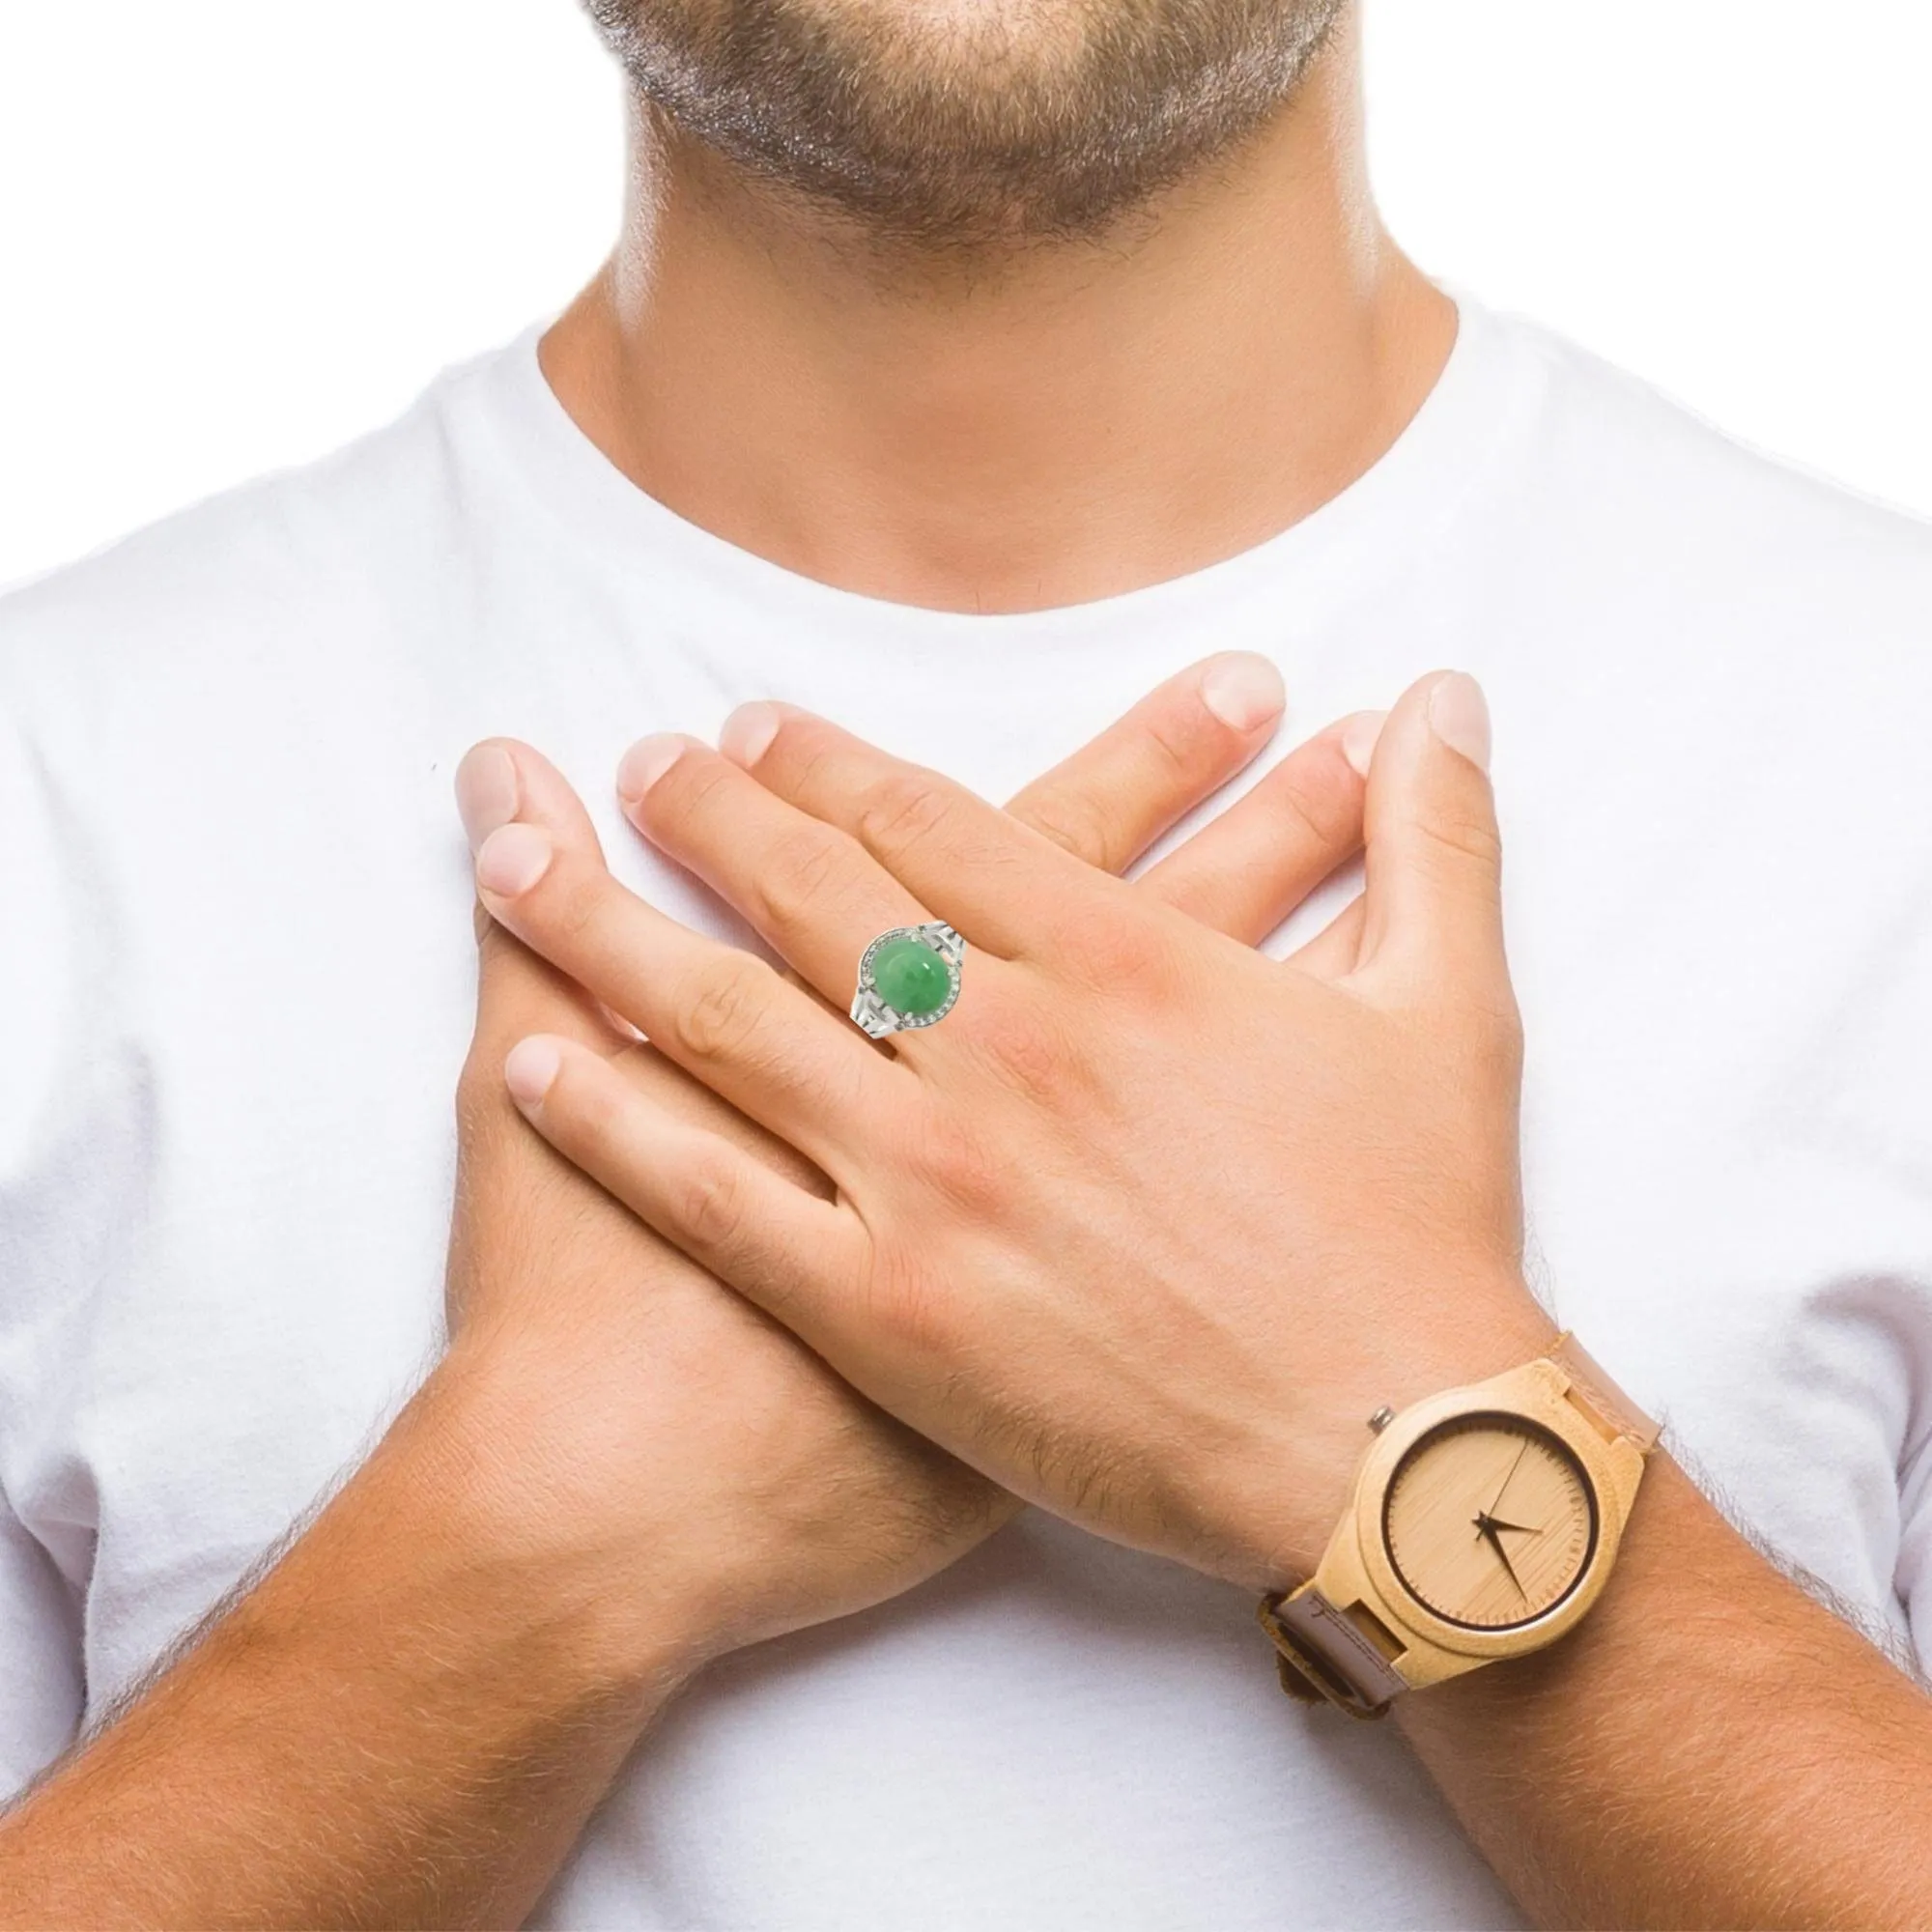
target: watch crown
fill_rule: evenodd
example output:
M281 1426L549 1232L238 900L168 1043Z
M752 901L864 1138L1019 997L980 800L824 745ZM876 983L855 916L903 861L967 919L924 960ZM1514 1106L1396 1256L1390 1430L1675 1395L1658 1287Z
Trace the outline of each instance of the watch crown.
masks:
M1371 1432L1379 1435L1395 1418L1395 1412L1392 1407L1385 1405L1375 1411L1368 1419L1367 1426Z

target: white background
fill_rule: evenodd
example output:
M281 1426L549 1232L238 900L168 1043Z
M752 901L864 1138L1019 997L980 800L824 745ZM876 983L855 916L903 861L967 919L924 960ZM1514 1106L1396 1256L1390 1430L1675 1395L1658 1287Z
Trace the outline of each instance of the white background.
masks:
M241 476L317 454L400 409L440 365L491 344L566 299L595 266L615 227L620 177L618 84L570 0L340 0L298 7L252 0L8 0L0 9L0 582L39 571ZM1894 500L1932 514L1932 8L1908 0L1367 0L1375 175L1395 231L1427 268L1495 302L1536 314L1653 379L1744 437Z

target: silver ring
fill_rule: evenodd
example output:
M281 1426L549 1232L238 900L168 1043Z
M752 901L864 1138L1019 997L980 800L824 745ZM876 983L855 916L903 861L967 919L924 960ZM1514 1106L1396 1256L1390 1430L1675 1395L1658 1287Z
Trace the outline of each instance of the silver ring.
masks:
M920 925L895 927L879 934L866 949L859 965L858 987L849 1014L854 1023L875 1040L900 1031L933 1026L950 1012L959 997L966 943L956 929L938 922Z

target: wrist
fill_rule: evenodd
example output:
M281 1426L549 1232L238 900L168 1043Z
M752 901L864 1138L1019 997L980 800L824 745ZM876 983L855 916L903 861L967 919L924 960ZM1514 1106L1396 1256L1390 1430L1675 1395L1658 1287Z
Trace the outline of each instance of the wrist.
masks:
M1364 1331L1353 1346L1296 1379L1292 1403L1254 1423L1246 1450L1231 1458L1220 1481L1218 1516L1231 1526L1227 1576L1245 1586L1265 1592L1290 1590L1313 1576L1352 1497L1358 1469L1377 1437L1375 1423L1384 1409L1396 1414L1430 1396L1479 1382L1548 1353L1560 1331L1514 1269L1463 1284L1432 1284L1432 1304L1422 1318L1396 1320Z
M653 1709L716 1653L700 1589L683 1576L676 1549L646 1547L646 1534L618 1520L607 1495L591 1508L594 1476L572 1464L572 1446L546 1427L555 1406L555 1382L514 1352L459 1344L445 1356L397 1426L408 1435L412 1485L428 1498L440 1533L461 1549L458 1561L481 1594L519 1605L518 1616L540 1629L562 1668L581 1679L584 1689Z

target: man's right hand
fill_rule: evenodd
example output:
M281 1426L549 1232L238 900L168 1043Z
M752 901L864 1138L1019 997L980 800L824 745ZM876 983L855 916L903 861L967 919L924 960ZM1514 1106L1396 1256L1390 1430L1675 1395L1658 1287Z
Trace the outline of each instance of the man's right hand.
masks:
M551 1151L517 1114L500 1078L509 1047L532 1032L569 1035L609 1059L633 1086L823 1193L831 1188L794 1153L633 1037L502 929L482 917L478 1026L459 1099L460 1167L449 1277L451 1353L440 1375L468 1423L482 1493L511 1539L540 1538L555 1587L585 1606L613 1669L692 1668L729 1649L861 1609L915 1585L973 1547L1019 1507L1009 1495L856 1394L785 1328L715 1281ZM1261 661L1236 657L1197 667L1161 688L1118 725L1016 798L1009 810L1096 865L1119 870L1256 753L1277 716L1279 684ZM1343 750L1343 726L1299 749L1234 809L1151 871L1143 886L1225 930L1258 940L1359 844L1362 781ZM528 748L493 741L473 749L458 773L459 797L472 844L514 816L541 825L562 847L596 855L595 834L568 783ZM1220 667L1250 677L1244 709L1221 698L1233 726L1203 702L1204 680ZM1374 719L1355 730L1349 749L1364 760Z

